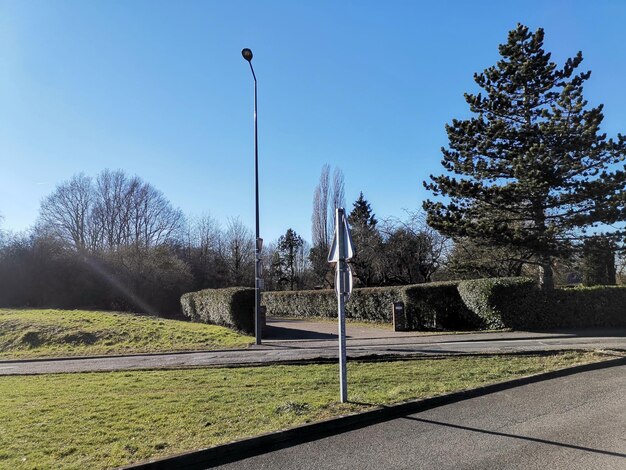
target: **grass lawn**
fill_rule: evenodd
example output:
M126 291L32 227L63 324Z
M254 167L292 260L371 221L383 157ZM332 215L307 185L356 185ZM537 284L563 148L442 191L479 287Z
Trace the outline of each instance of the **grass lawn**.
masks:
M210 325L158 318L150 316L112 312L72 310L48 310L0 309L0 359L17 358L112 354L245 347L253 342L253 338L238 334L226 328Z
M329 417L367 409L368 405L338 404L337 366L327 365L280 366L98 373L60 374L37 376L0 376L0 468L106 468L209 446ZM593 353L568 352L542 356L513 356L465 357L365 363L349 362L349 399L359 403L385 404L445 393L576 364L601 360L603 356Z

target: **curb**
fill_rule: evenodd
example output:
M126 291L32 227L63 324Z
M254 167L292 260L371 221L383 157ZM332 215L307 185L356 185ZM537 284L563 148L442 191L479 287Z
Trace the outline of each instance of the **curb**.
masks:
M99 359L118 358L149 357L176 355L174 356L202 353L244 352L254 350L250 347L248 348L216 349L210 350L190 350L166 352L156 352L136 353L120 354L85 356L64 356L42 357L29 358L7 359L0 359L0 364L22 363L33 362L47 362L79 360Z
M8 373L0 371L0 377L35 376L54 374L108 373L125 372L138 372L172 370L184 370L221 368L226 369L268 367L273 366L300 366L322 364L335 364L338 360L336 356L315 356L308 358L276 359L260 362L246 362L214 363L187 365L171 365L136 367L113 369L93 369L47 372L30 372ZM571 352L601 352L607 356L614 355L621 357L626 354L626 349L613 349L608 350L593 348L565 348L541 350L492 352L462 352L432 353L420 353L410 352L402 354L396 353L390 353L355 355L347 354L348 362L378 362L428 360L436 360L460 357L522 356L528 355L533 356L543 356ZM33 362L47 362L42 360ZM0 365L4 364L0 360Z
M409 414L417 413L448 404L497 392L520 386L557 378L579 373L604 369L617 366L626 365L626 356L615 359L575 366L519 378L430 398L415 400L388 406L380 406L372 410L295 427L233 442L154 460L150 460L117 468L120 470L161 470L174 468L184 470L205 469L273 451L386 421Z

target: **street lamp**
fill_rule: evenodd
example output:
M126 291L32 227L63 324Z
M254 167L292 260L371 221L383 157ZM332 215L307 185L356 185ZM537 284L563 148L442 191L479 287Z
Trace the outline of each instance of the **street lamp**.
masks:
M261 266L261 253L263 240L260 238L259 229L259 195L258 172L258 138L257 115L257 79L251 61L253 57L252 51L245 47L242 51L242 56L249 64L254 80L254 136L255 158L255 195L256 217L255 263L255 308L254 312L255 334L256 344L260 346L262 335L262 327L260 319L260 293L262 285L262 280L260 276Z

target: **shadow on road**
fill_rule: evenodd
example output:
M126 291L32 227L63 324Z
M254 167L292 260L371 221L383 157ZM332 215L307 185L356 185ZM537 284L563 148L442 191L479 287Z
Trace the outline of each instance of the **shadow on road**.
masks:
M567 329L540 330L528 330L528 332L561 335L561 336L566 335L572 337L626 337L626 328L599 328L577 329Z
M337 334L332 334L314 331L305 330L294 328L289 328L274 326L268 324L264 329L264 338L272 340L280 339L285 340L302 340L306 339L317 340L328 340L337 338Z
M468 431L481 433L491 435L511 438L551 445L600 454L618 457L622 458L626 458L626 454L616 452L590 448L581 446L558 442L537 438L493 431L448 423L421 418L419 418L408 416L403 416L404 419L430 424Z

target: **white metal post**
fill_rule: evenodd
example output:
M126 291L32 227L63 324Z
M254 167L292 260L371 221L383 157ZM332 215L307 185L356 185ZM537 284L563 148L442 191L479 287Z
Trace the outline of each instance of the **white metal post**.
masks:
M338 274L336 279L338 296L338 324L339 346L339 367L340 389L340 398L342 403L348 402L347 395L347 378L346 355L346 336L345 313L345 271L346 267L345 254L345 235L340 224L343 220L343 209L337 207L336 212L335 228L336 226L337 245L339 256L337 267Z

